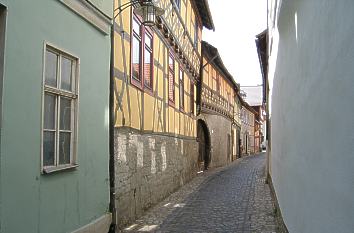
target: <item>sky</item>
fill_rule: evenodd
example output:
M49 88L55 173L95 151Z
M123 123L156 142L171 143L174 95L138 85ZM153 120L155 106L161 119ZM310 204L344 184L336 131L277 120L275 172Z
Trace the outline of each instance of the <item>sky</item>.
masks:
M218 49L219 53L224 64L237 83L239 83L243 86L253 86L262 84L262 79L255 41L255 36L267 28L267 0L210 0L208 1L215 27L215 31L209 30L205 28L203 30L203 39Z

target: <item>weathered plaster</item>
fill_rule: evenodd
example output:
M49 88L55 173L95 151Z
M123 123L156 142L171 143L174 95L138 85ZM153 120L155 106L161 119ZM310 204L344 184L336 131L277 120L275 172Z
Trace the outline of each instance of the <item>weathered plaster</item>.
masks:
M116 185L115 189L116 193L117 223L121 227L137 218L147 209L160 201L175 190L187 182L197 174L198 168L198 145L195 139L185 139L162 135L145 133L141 134L138 130L134 130L127 128L115 128L115 155Z

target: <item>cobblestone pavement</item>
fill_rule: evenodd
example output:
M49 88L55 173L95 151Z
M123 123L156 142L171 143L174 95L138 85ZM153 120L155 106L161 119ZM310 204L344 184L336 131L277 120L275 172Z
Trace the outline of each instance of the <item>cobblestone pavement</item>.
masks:
M239 160L226 167L217 169L200 174L190 182L146 213L143 217L130 226L124 229L123 232L159 232L163 233L168 232L188 233L209 232L266 233L277 232L277 226L274 214L275 206L271 194L269 186L265 183L264 171L265 161L265 155L263 153L258 155L247 157Z

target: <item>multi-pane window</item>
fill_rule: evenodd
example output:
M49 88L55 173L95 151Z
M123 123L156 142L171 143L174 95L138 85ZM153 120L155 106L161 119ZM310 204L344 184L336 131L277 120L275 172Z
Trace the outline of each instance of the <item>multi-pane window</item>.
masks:
M191 80L190 87L190 110L191 114L195 115L194 114L194 84Z
M77 91L77 67L78 63L77 59L65 53L46 45L45 62L43 104L42 146L42 163L44 171L48 168L53 168L68 165L72 165L75 163L76 121L77 100L78 96Z
M231 108L231 96L230 92L227 91L227 108L230 112Z
M216 89L217 93L221 94L220 93L220 77L218 73L216 76Z
M212 87L215 88L216 92L218 90L217 87L218 84L217 77L218 76L214 75L212 76L213 82L212 83Z
M169 79L169 101L173 103L175 102L175 61L172 55L170 53L169 58L169 73L168 71Z
M181 0L174 0L175 3L179 11L181 8Z
M132 39L132 53L131 58L132 68L132 78L133 80L139 82L137 83L141 83L141 59L142 55L141 50L141 44L142 40L141 33L141 25L137 18L133 17L133 25L132 30L133 28Z
M199 27L197 18L196 17L195 22L194 26L195 24L194 33L194 47L197 48L198 44L198 35Z
M152 77L153 71L153 67L152 63L153 57L152 46L153 41L152 36L146 29L145 31L145 38L144 42L145 46L144 55L144 66L143 64L144 72L144 84L146 88L152 89L153 87L153 75Z
M138 18L134 15L132 23L132 32L131 65L131 71L132 83L136 86L140 88L146 87L147 89L152 90L153 86L153 36L152 32L143 26Z
M180 69L179 72L179 94L180 110L184 111L184 73L182 69Z

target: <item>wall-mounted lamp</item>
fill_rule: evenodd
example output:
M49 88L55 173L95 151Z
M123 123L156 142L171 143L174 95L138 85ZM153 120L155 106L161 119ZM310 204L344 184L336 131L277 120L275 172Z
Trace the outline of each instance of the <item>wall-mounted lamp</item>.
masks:
M138 5L137 6L134 10L134 13L142 17L142 24L146 26L154 26L155 24L156 17L159 16L163 15L165 11L161 8L155 5L152 0L132 0L128 2L124 4L123 4L114 10L115 12L114 18L115 17L116 17L124 10L132 6Z
M135 9L134 8L134 13L142 17L142 24L146 26L154 26L155 24L156 17L164 14L164 10L162 8L155 6L151 0L149 1L143 1L140 6Z

